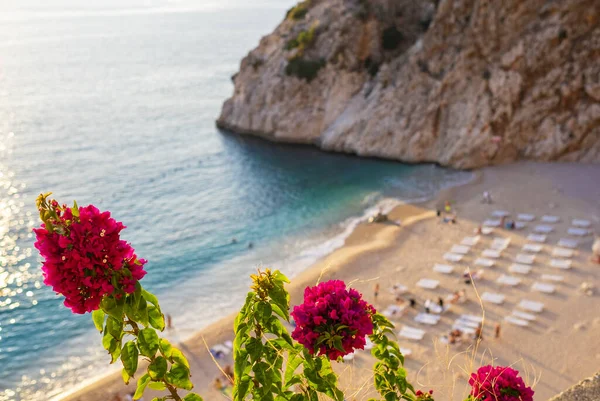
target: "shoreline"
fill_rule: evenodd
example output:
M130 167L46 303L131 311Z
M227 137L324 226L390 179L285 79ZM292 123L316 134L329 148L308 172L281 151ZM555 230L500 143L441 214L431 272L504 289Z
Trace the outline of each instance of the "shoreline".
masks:
M412 224L415 216L411 216L412 211L407 213L406 207L427 207L440 202L447 197L452 195L454 191L462 187L471 185L481 178L481 173L478 169L469 173L473 174L467 180L454 183L442 188L426 200L422 200L412 203L398 200L399 204L394 206L386 213L391 220L398 220L407 216L410 221L402 221L400 228ZM309 278L313 278L323 273L318 267L325 260L340 250L349 247L358 247L357 240L351 240L352 236L362 226L373 226L365 220L369 217L362 216L355 218L360 220L349 235L344 240L344 244L339 247L333 249L325 255L318 258L311 264L291 278L291 282L288 286L292 301L302 296L297 294L302 292L304 287L310 284L297 285L299 279L310 282ZM114 381L119 381L123 388L136 388L130 385L126 387L121 378L120 369L109 371L102 375L88 379L75 388L51 398L50 401L76 401L83 395L104 387L108 384L117 385ZM238 312L234 312L199 329L179 342L179 346L185 350L187 343L196 343L203 338L207 339L207 333L221 332L220 338L227 334L223 327L229 325L232 332L233 322ZM376 249L369 249L371 244L366 243L354 250L356 254L362 252ZM216 342L221 343L232 338L223 338ZM435 217L435 213L428 213L428 218ZM365 208L365 212L378 204ZM250 280L248 276L248 286L250 286Z
M382 281L384 288L395 280L406 282L414 280L419 274L418 266L430 265L434 262L442 262L441 255L451 242L471 232L477 223L489 215L489 210L504 207L508 210L531 211L538 202L534 199L517 199L522 191L519 186L534 180L532 187L540 186L537 196L560 197L576 206L583 213L586 203L571 199L554 190L552 180L557 176L551 172L571 169L576 172L591 171L592 176L600 170L600 166L551 164L525 162L514 165L487 168L475 171L469 182L442 189L430 200L416 204L397 205L389 214L390 220L401 220L403 225L359 223L343 245L295 276L288 288L293 306L301 299L303 287L313 285L320 279L342 279L363 293L368 301L372 301L371 290L375 282ZM179 345L190 360L196 391L210 400L220 395L210 387L212 381L219 373L204 344L214 345L233 338L232 325L235 312L200 330ZM52 399L64 401L100 401L117 392L122 394L135 388L134 382L126 388L117 371ZM423 376L437 378L429 380L432 387L439 382L451 380L440 391L453 391L458 375L439 369L424 373L423 361L431 362L431 341L426 339L430 346L412 345L415 355L405 362L412 380L415 374L420 382ZM572 369L584 373L579 377L560 373L552 373L542 376L542 393L549 396L561 391L586 375L593 374L582 365ZM519 347L515 349L508 344L490 343L481 351L500 356L494 359L506 363L530 361ZM440 224L435 218L435 209L446 199L453 199L457 204L459 224L455 225ZM491 190L497 203L488 207L481 204L479 200L482 190ZM383 293L374 305L382 310L382 303L393 303L393 296ZM493 321L497 319L498 311L486 304L486 315ZM434 339L434 361L444 359ZM590 345L600 353L600 343L589 338ZM479 314L480 306L472 301L470 311ZM362 354L353 368L361 373ZM222 367L232 362L228 357L219 361ZM515 330L508 325L504 330L509 337ZM581 260L585 259L587 249L581 251ZM145 399L157 395L149 391ZM577 334L586 336L591 329ZM597 324L587 318L588 325ZM596 217L596 210L588 208L592 213ZM535 206L539 210L547 205ZM539 363L533 362L535 371ZM573 354L581 355L581 349ZM352 386L352 378L346 385ZM552 377L557 374L561 380ZM348 382L342 377L342 384ZM531 341L539 341L532 336Z

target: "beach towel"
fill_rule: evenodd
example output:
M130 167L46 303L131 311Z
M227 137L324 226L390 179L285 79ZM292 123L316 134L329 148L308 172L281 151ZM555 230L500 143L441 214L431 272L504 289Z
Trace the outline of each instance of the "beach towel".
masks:
M483 226L490 227L500 227L501 223L501 221L499 220L488 219L483 222Z
M459 318L463 320L466 320L471 321L477 323L481 323L483 322L483 318L481 315L465 314L461 314Z
M509 238L505 238L497 237L495 238L494 238L491 245L490 246L491 249L498 250L502 250L506 249L509 245L511 241L511 239Z
M532 314L516 310L513 310L512 315L518 318L530 321L534 321L536 320L536 316Z
M418 322L418 323L430 325L435 325L439 323L440 317L439 315L434 315L423 313L419 313L414 317L414 321Z
M484 235L489 235L493 233L493 228L489 227L482 227L481 229L481 233Z
M425 331L420 329L408 326L404 326L400 331L398 334L401 337L417 341L423 339L424 335L425 335Z

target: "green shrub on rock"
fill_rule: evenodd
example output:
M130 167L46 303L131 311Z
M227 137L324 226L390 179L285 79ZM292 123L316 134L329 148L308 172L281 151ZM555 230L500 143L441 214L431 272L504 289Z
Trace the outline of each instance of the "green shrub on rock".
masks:
M288 63L285 69L285 73L289 76L295 76L302 79L306 79L308 82L312 81L318 74L319 70L326 65L325 59L315 60L306 60L301 57L293 57Z
M288 11L286 15L286 19L300 20L304 18L308 12L311 5L311 0L304 0L306 1L302 1L295 6L293 7L289 10Z

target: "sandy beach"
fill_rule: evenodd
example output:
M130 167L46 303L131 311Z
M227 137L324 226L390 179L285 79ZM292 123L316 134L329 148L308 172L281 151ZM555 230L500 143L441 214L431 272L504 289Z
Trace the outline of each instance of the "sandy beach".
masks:
M398 329L405 325L421 328L428 333L419 341L399 339L400 346L413 352L405 359L410 378L417 388L433 389L437 401L462 400L468 393L466 379L471 370L488 363L512 365L521 372L534 387L536 400L546 400L587 376L594 374L600 365L600 288L600 266L589 262L593 235L570 237L566 234L572 219L585 219L591 222L590 230L600 232L600 166L573 164L519 163L511 165L481 169L471 183L443 191L435 199L420 205L401 205L389 214L390 219L401 223L361 224L347 240L346 244L294 278L289 288L293 306L300 301L303 289L319 280L340 279L358 290L381 311L396 302L396 295L389 291L394 283L410 288L404 299L415 297L418 305L394 320ZM198 333L180 346L190 361L196 391L208 400L225 399L211 384L219 371L206 346L232 339L232 315ZM509 274L509 268L535 226L543 215L559 216L559 221L554 223L541 252L537 254L530 273L518 276L522 282L514 287L497 284L496 279L503 274ZM536 219L520 230L495 229L493 234L484 237L457 263L446 262L442 256L467 236L471 236L482 221L491 218L494 210L506 210L515 218L518 213L534 214ZM342 384L348 399L365 400L372 395L370 370L374 361L367 351L360 351L353 360L335 367L342 373ZM71 401L107 401L117 392L123 394L135 388L135 383L125 386L117 373L60 398ZM476 347L473 341L450 345L440 342L441 336L448 333L453 323L462 313L483 316L483 339ZM422 312L424 300L443 298L458 290L466 290L467 302L455 305L441 316L440 324L432 326L421 325L413 320L416 314ZM462 275L464 269L478 270L474 262L496 237L511 238L510 244L474 287L465 284ZM559 238L578 238L579 243L572 260L572 269L564 270L550 267L551 253ZM544 303L544 310L526 327L511 325L504 321L522 299ZM554 283L556 291L551 294L533 291L531 287L534 282L542 282L541 274L562 275L565 281ZM458 215L457 224L442 223L435 213L449 199ZM501 305L479 301L484 292L502 293L506 298ZM414 286L421 278L439 280L439 287L433 291ZM436 273L432 268L435 263L454 264L453 274ZM588 295L578 290L583 282L596 285L595 295ZM494 202L488 205L481 202L482 191L490 191ZM501 323L501 338L494 338L494 325ZM376 282L382 287L379 296L375 301L373 291ZM218 361L223 366L233 362L227 357ZM143 399L148 400L157 395L149 390Z

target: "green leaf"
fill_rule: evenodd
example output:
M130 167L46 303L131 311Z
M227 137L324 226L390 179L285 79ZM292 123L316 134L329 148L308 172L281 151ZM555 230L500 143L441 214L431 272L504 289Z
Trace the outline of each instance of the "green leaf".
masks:
M257 338L251 337L247 342L245 347L250 357L252 362L254 362L260 359L263 349L263 345L261 340Z
M171 357L172 350L173 348L171 344L168 340L160 338L159 343L159 348L164 357L170 359Z
M170 370L166 373L165 378L167 382L179 388L190 390L194 387L189 378L190 376L189 368L184 365L177 363L172 365Z
M142 397L146 387L151 380L150 375L146 374L144 375L138 379L137 386L135 393L133 397L134 400L138 400Z
M120 341L115 339L112 335L105 330L105 334L103 336L102 342L103 346L111 355L111 364L115 362L119 358L120 352Z
M123 316L123 304L119 303L111 296L105 296L101 302L100 306L106 313L113 317L118 321L121 321Z
M159 338L154 328L146 328L139 331L138 335L138 339L137 343L141 354L150 358L151 358L155 355L159 348Z
M189 369L190 367L189 363L186 358L180 350L172 346L170 359L175 363L181 364Z
M105 312L101 309L97 309L97 310L92 311L92 319L94 323L94 324L98 331L102 332L103 330L105 316Z
M141 293L142 291L142 295L146 301L151 303L153 305L160 310L160 308L157 297L151 293L142 288Z
M272 308L270 304L266 302L259 302L257 305L257 311L258 319L263 322L268 320L269 316L270 318L272 313Z
M131 377L125 370L126 369L122 369L121 373L123 380L125 384L129 384Z
M123 334L123 322L120 320L118 320L111 316L109 316L106 323L106 328L107 332L111 334L116 340L120 340Z
M162 391L166 389L166 385L162 382L159 382L151 381L148 385L149 388L153 390L160 391Z
M183 401L203 401L203 399L198 395L194 393L188 393L183 399Z
M150 376L153 380L159 380L163 378L168 368L168 364L166 359L162 356L158 356L148 367L148 372Z
M125 370L129 376L133 377L137 369L138 363L138 349L133 341L128 341L123 347L121 353L121 360L123 364Z
M74 205L72 209L71 207L71 212L73 216L78 218L80 216L79 211L79 209L76 201L73 201Z
M163 331L165 327L165 323L163 314L161 313L159 309L154 306L150 306L148 309L148 316L150 325L156 329L160 331Z

